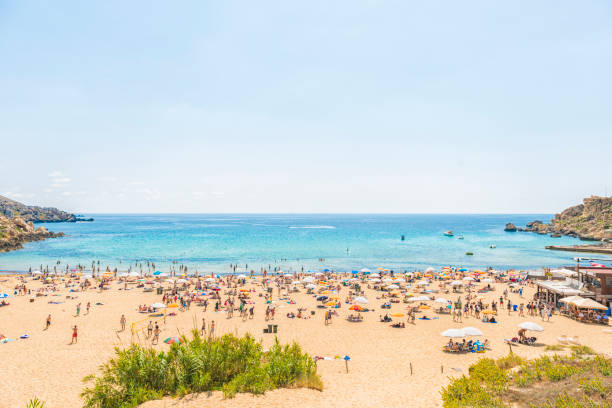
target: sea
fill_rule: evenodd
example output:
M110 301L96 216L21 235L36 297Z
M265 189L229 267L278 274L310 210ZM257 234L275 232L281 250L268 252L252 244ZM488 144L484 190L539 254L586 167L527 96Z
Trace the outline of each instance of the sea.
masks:
M557 238L525 232L504 232L504 226L509 221L520 227L533 220L550 221L551 214L338 214L83 214L96 220L91 222L40 224L50 230L64 232L66 237L28 243L20 250L0 254L0 271L21 272L47 266L65 270L66 266L97 264L121 270L144 264L145 271L154 262L156 270L166 271L184 264L190 273L230 273L231 265L238 264L238 270L261 272L264 268L268 270L280 269L287 272L324 270L349 271L364 268L374 269L379 267L399 271L422 270L429 267L439 268L445 266L529 270L575 264L573 258L582 254L577 253L545 250L546 245L562 244L566 245L581 244L580 240L568 237ZM453 237L443 235L448 230L455 232Z

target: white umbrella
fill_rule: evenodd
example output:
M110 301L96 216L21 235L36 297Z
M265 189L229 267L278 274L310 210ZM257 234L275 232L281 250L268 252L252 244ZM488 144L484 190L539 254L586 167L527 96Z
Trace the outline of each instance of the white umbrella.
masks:
M449 284L452 286L462 286L463 284L463 282L461 281L454 281Z
M429 282L425 280L423 280L416 283L419 286L425 286L429 285Z
M359 271L363 273L367 273L371 272L371 270L367 268L363 268Z
M526 322L521 323L517 326L519 327L526 330L535 331L543 331L544 329L540 326L537 324L533 322L526 321Z
M395 284L390 284L392 285L388 285L387 288L388 289L398 289L399 287L399 286Z
M441 333L441 335L447 337L456 338L465 337L466 335L462 329L447 329L447 330Z
M379 278L380 276L380 274L376 273L374 273L369 276L372 278Z
M185 283L189 282L185 279L179 279L175 282L181 284L181 283Z
M315 279L312 277L309 276L307 277L302 280L303 282L310 283L314 282Z
M294 281L290 284L295 285L297 285L301 283L300 281Z
M38 270L36 270L31 273L34 275L39 275L43 273Z
M434 271L436 270L432 267L428 267L430 268L427 268L425 272L428 273L436 272Z
M317 276L323 276L324 274L320 272L318 272L313 275Z
M481 336L484 334L478 328L472 327L465 327L461 330L468 336Z
M305 287L305 288L310 289L315 289L317 286L314 284L307 284Z
M474 279L473 277L467 276L462 279L465 281L473 281Z
M416 297L411 297L406 300L413 302L416 301L430 301L431 299L427 296L414 296Z
M365 304L369 303L368 299L362 296L360 296L355 298L355 302L363 304Z
M206 278L205 281L208 282L215 282L215 279L213 278Z
M241 274L237 276L239 279L243 279L247 278L247 276L243 274Z
M568 296L570 297L565 297L559 300L559 302L564 303L573 303L573 302L582 300L583 298L579 296Z
M450 302L447 299L443 298L438 298L434 300L436 301L434 302L439 303L446 304Z
M127 277L128 275L128 273L126 272L121 272L117 274L117 277Z
M486 283L493 283L494 281L493 279L487 278L486 279L482 279L481 282Z
M288 273L283 276L286 278L290 278L294 276L292 274L288 274Z
M394 280L390 278L387 278L383 279L383 282L388 283L392 283L393 281Z
M157 309L161 308L165 308L167 307L164 303L159 302L155 303L154 303L150 306Z
M591 299L585 298L583 299L570 302L574 305L581 308L597 309L601 310L605 310L609 309L605 306Z
M139 277L140 275L140 274L134 271L127 274L129 275L127 276L132 277Z

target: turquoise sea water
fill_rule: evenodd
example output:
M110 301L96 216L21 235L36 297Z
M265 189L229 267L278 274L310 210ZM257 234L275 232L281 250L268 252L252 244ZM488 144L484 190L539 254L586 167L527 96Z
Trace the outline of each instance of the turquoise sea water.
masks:
M510 268L528 269L572 264L575 253L544 250L548 244L577 244L579 240L571 238L553 238L532 233L509 233L502 230L509 220L519 226L536 219L548 222L552 216L539 214L525 215L254 215L204 215L186 214L130 215L86 214L96 219L90 223L41 224L51 230L65 232L67 237L29 243L21 250L0 255L0 270L21 271L45 265L53 266L59 260L62 266L80 264L91 265L92 260L100 260L102 265L116 266L123 270L136 261L149 260L159 265L157 269L167 269L173 261L187 265L191 271L229 272L229 263L236 263L259 272L261 267L278 266L285 270L332 268L338 270L384 267L397 270L450 266ZM446 237L442 233L453 229L456 237ZM466 251L472 251L475 256L465 256ZM495 249L488 248L492 244L496 245ZM463 240L457 238L461 233Z

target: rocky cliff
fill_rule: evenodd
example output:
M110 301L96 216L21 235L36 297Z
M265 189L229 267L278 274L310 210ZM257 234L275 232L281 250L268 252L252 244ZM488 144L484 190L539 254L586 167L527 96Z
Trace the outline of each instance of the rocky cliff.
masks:
M93 221L93 219L86 219L80 218L73 214L62 211L56 208L48 207L28 206L0 195L0 214L10 218L20 217L22 219L27 222L65 222L88 221Z
M550 224L546 224L540 221L535 221L528 223L524 229L517 229L520 231L527 231L556 236L564 235L577 237L586 240L595 240L612 242L612 197L604 197L592 196L583 200L583 203L569 208L558 214L551 220Z
M35 228L32 222L27 222L23 219L19 217L13 218L9 218L0 214L0 252L7 252L13 250L22 248L22 244L26 242L42 240L48 238L53 238L63 236L65 235L62 233L56 233L48 231L43 227Z

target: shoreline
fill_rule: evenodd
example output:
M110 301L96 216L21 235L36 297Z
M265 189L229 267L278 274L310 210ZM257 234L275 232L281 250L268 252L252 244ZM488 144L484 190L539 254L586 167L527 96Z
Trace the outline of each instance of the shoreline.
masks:
M606 247L594 245L582 245L572 246L554 245L550 245L545 247L545 249L559 251L578 252L599 253L612 255L612 247Z

